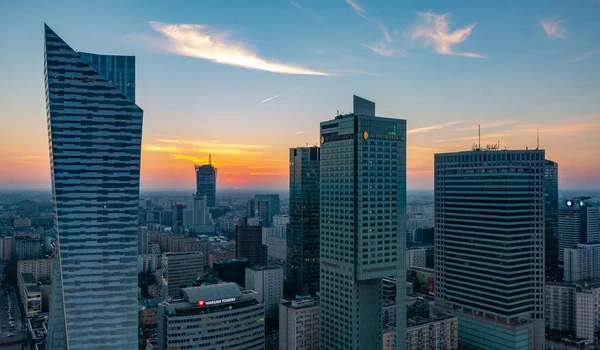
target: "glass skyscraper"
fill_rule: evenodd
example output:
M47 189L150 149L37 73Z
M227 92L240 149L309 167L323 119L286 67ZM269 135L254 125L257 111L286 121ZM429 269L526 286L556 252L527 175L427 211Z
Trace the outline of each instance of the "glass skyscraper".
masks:
M559 262L562 266L564 262L564 249L569 248L576 248L578 243L600 243L600 207L592 206L588 200L591 197L579 197L566 200L562 207L558 212L558 246Z
M544 341L544 270L545 150L494 150L484 151L475 147L474 151L439 154L435 156L435 304L459 316L459 341L464 348L501 349L542 349Z
M290 219L287 232L287 246L286 273L288 284L288 295L293 296L299 294L310 294L314 297L319 289L319 245L320 183L320 147L299 147L290 149L289 163L290 167L290 180L289 215Z
M143 111L135 103L135 59L131 56L109 56L75 52L53 31L45 25L45 70L46 104L52 184L55 210L58 245L55 258L56 264L50 308L47 349L137 349L137 258L139 179Z
M375 117L375 104L358 97L354 97L354 114L338 115L335 119L321 123L320 198L320 260L321 332L320 337L322 349L382 349L382 281L384 277L396 276L399 281L406 281L405 257L406 213L406 120ZM405 349L406 326L405 289L404 283L398 283L397 294L397 349Z
M558 228L558 163L546 159L544 172L545 202L545 262L546 278L551 281L560 281L562 278L562 272L559 266Z

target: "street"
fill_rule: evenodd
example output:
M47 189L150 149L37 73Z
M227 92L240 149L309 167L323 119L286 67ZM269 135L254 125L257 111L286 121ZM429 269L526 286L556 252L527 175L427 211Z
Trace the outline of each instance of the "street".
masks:
M21 344L14 344L15 342L27 339L27 333L23 331L24 327L23 326L21 312L16 297L17 289L15 285L14 287L8 287L8 292L3 289L0 290L0 348L10 350L17 350L22 348ZM11 331L9 316L8 312L10 309L14 318L14 323L15 327ZM13 343L14 345L7 345L7 343Z

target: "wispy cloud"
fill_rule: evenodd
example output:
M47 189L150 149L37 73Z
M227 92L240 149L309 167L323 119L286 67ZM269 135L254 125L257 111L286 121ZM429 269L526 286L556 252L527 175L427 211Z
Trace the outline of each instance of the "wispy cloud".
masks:
M281 94L277 95L276 95L268 98L261 101L260 100L260 104L270 101L279 97L283 95Z
M453 47L458 44L466 40L471 34L476 24L475 23L460 29L450 32L448 18L450 14L439 15L429 11L418 13L418 20L416 26L405 33L414 42L420 41L424 47L434 46L437 53L444 55L451 55L475 58L486 58L486 56L480 54L467 52L456 52Z
M298 131L294 134L299 135L309 132L307 131Z
M493 121L489 122L485 121L482 122L478 125L481 125L481 129L488 129L515 124L517 122L514 120L504 120L500 121ZM453 130L458 131L471 131L478 130L479 126L477 125L473 125L471 126L458 128Z
M162 49L182 55L209 60L216 63L285 74L318 75L325 76L331 74L295 65L268 60L260 57L243 43L232 39L228 31L219 31L206 25L194 24L168 24L160 22L149 22L151 28L163 36L165 40L159 42Z
M478 140L480 136L474 135L476 136L470 136L454 138L441 140L435 140L434 143L439 143L452 142L461 141ZM485 140L496 139L496 138L510 136L510 134L484 134L486 135L482 135L482 140L485 139ZM488 142L490 141L485 141Z
M373 45L363 44L361 44L361 45L379 55L383 56L392 57L396 55L397 53L394 49L390 48L386 43L382 42L378 42Z
M322 19L320 15L313 10L309 8L306 6L302 6L298 1L290 0L290 4L300 11L303 12L320 21L322 21Z
M302 7L296 2L292 0L290 2L290 3L299 10L302 10Z
M596 50L589 51L579 56L573 60L573 63L588 59L589 58L594 57L600 55L600 49Z
M357 14L361 16L366 18L365 15L365 10L354 0L345 0L347 4L351 6Z
M41 159L44 157L40 156L23 156L18 159L23 160L30 160Z
M562 26L563 20L555 18L542 18L538 21L550 38L567 39L567 36L565 35L566 31Z
M416 133L422 133L444 128L455 125L461 124L470 121L468 120L461 120L459 121L453 121L441 124L433 125L430 126L413 129L407 131L407 134Z

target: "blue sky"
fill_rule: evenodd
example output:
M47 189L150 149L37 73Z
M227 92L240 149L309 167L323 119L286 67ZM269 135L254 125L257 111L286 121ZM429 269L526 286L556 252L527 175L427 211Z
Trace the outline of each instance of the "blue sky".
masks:
M514 149L535 146L535 130L540 128L541 146L547 149L547 157L560 163L562 188L600 187L600 142L596 136L600 119L600 2L595 0L525 1L293 1L174 1L170 2L122 1L81 2L71 1L3 1L0 5L0 40L3 50L0 67L0 117L4 126L0 132L0 169L0 187L49 186L43 79L43 25L44 21L75 49L98 53L135 54L137 65L137 102L145 111L142 188L188 188L193 186L193 163L207 158L207 150L222 151L212 157L218 163L223 187L285 187L287 182L287 148L318 142L318 122L334 117L337 110L350 112L352 93L376 101L378 115L408 119L409 137L408 188L432 188L433 153L469 149L476 134L476 124L481 123L485 141L497 142ZM327 74L285 74L220 63L234 50L261 58L270 70L276 62L288 70ZM211 35L210 48L189 38ZM184 52L181 36L197 51ZM212 61L206 55L216 53L222 55ZM181 27L186 24L202 27Z

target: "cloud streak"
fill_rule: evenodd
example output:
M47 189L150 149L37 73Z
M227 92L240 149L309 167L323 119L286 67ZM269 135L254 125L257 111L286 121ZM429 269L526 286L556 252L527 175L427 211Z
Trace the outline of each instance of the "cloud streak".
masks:
M281 94L277 95L276 95L268 98L261 101L260 100L260 104L273 100L283 95Z
M357 14L365 18L366 18L365 14L365 10L354 0L345 0L347 4L351 6Z
M486 58L486 56L480 54L468 52L458 52L454 51L454 46L466 40L471 34L475 27L476 23L470 25L450 32L448 18L450 14L439 15L429 11L418 13L418 20L416 26L405 33L413 42L420 42L425 47L433 46L438 54L447 55L461 56L473 58Z
M503 126L511 125L516 123L516 121L512 120L506 120L502 121L492 122L487 122L485 121L480 123L481 127L481 129L489 129L498 127ZM471 126L454 129L454 131L473 131L478 130L479 126L478 125L475 125Z
M600 49L596 50L589 51L574 59L573 62L574 63L584 60L600 55Z
M314 70L295 65L271 61L260 57L243 43L232 39L228 32L215 30L206 25L194 24L168 24L160 22L148 22L151 28L163 36L165 40L159 41L161 48L167 51L186 56L208 60L216 63L252 69L284 74L311 75L327 76L329 73Z
M464 123L470 121L468 120L461 120L459 121L453 121L441 124L433 125L430 126L413 129L407 131L407 134L418 133L422 133L444 128L455 125Z
M540 24L550 38L567 39L567 37L565 34L566 30L562 27L563 20L558 19L554 18L543 18L539 20Z

